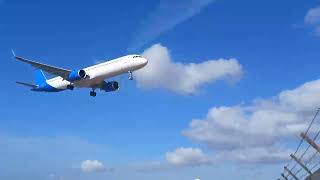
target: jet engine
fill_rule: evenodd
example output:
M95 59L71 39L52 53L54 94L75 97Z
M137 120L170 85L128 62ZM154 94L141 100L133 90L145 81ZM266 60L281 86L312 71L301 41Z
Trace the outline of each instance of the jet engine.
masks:
M112 82L107 82L102 85L101 90L103 90L107 92L110 92L119 90L120 86L119 88L119 83L116 81L110 81Z
M71 72L68 77L67 80L71 82L78 81L85 78L86 77L86 73L85 71L81 69L82 70L75 70L71 71Z

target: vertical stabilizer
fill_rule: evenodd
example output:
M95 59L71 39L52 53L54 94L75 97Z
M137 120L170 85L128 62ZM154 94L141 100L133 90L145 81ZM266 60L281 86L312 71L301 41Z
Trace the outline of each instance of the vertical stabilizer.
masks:
M38 85L42 85L47 82L45 81L47 80L42 70L39 69L35 71L35 77L36 75L35 79L35 83Z

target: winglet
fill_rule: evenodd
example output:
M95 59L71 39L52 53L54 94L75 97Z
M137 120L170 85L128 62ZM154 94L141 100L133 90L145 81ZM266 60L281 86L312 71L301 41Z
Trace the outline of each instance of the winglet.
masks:
M11 50L14 58L15 56L16 58L16 55L13 49Z

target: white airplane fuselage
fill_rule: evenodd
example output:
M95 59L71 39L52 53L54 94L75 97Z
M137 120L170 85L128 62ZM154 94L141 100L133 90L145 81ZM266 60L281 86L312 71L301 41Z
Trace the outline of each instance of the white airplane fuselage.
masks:
M125 73L127 73L130 71L134 71L142 68L149 62L144 58L138 55L128 55L116 59L107 61L103 63L91 66L83 69L86 73L86 77L78 81L71 82L59 76L46 81L48 85L52 87L52 91L60 91L68 89L68 85L71 85L75 87L89 87L93 88L97 86L106 79ZM50 90L46 91L50 93Z

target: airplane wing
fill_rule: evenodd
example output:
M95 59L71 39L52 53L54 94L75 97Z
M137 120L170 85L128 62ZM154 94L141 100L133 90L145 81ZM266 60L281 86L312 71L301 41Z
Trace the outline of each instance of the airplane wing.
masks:
M52 66L41 63L34 61L26 59L22 57L17 56L13 56L18 60L27 63L36 68L38 68L48 73L56 76L60 76L64 78L68 77L68 76L71 72L71 70L69 70Z

